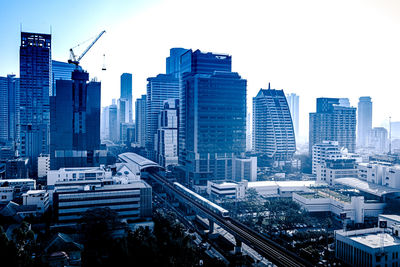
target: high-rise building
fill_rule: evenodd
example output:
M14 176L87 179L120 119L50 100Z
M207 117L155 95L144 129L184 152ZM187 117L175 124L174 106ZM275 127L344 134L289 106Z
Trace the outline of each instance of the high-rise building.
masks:
M254 151L261 154L265 155L275 161L287 161L291 160L296 150L295 135L291 116L288 104L283 90L269 89L260 89L259 93L253 99L253 137Z
M170 55L166 60L166 74L170 74L179 79L181 78L181 56L188 51L190 51L188 49L180 48L173 48L171 49L170 50Z
M135 122L136 128L135 126L136 133L135 131L136 139L136 143L141 147L145 147L146 138L146 99L147 99L146 95L142 95L141 98L136 99L135 108Z
M148 155L151 160L155 160L155 142L154 142L158 127L158 116L163 107L163 101L173 98L179 98L179 80L172 75L160 74L155 77L148 78L147 90L146 109L146 145L145 145Z
M233 173L233 161L236 156L244 153L246 149L246 80L242 79L237 73L231 71L231 56L222 54L204 53L198 50L194 52L188 50L181 58L181 65L180 69L183 74L180 102L179 131L179 162L185 168L187 181L191 184L197 186L205 186L208 180L219 179L232 179Z
M72 80L72 72L77 68L78 70L82 70L81 66L78 66L64 62L53 60L52 61L52 94L50 95L55 96L56 94L56 80Z
M292 119L295 135L296 140L299 140L299 96L294 93L290 93L292 94L287 94L286 96L289 108Z
M340 147L347 148L349 152L355 152L356 136L356 108L339 105L341 101L337 98L317 98L317 112L310 113L309 118L309 152L311 156L313 145L325 141L338 141Z
M372 128L372 104L371 97L367 96L364 96L359 98L358 108L357 133L357 144L359 147L363 147L367 146L368 142L368 136Z
M132 123L133 117L133 111L132 92L132 74L128 73L123 73L120 78L121 82L121 87L120 98L127 99L128 103L127 108L127 115L126 122L128 123Z
M18 128L19 132L19 154L23 157L29 157L29 161L33 166L33 173L37 173L37 158L41 153L49 154L49 139L50 113L49 96L52 91L51 76L51 35L47 34L21 32L20 59L20 124Z
M117 113L118 137L119 141L122 141L122 135L127 133L123 133L122 126L124 124L129 123L129 100L124 98L120 98L117 102Z
M82 166L90 166L93 161L92 157L95 150L100 149L100 108L101 86L99 82L92 81L88 83L89 73L79 70L75 70L72 74L72 80L56 80L57 95L51 97L51 125L50 162L52 170L64 167L78 167L82 162L82 157L87 159L87 163ZM75 157L80 159L74 159Z
M161 166L166 167L170 165L178 165L178 133L179 99L170 99L164 101L164 107L161 111L159 115L158 129L156 134L155 145L156 157L157 161Z
M0 121L3 123L0 123L0 143L4 143L10 145L15 151L15 146L17 138L17 128L19 117L19 79L14 76L16 75L7 75L7 77L0 77Z
M113 142L117 142L119 141L118 130L118 110L117 105L113 103L113 104L110 105L103 108L103 113L102 117L104 122L103 124L104 130L103 129L104 140L108 140Z
M369 148L373 148L374 152L379 153L383 153L388 152L388 131L383 127L375 127L370 130L368 137L368 146Z

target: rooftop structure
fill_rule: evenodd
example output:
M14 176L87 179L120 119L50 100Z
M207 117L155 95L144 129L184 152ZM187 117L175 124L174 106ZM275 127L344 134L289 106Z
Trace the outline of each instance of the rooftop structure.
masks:
M389 194L400 195L400 189L396 189L376 184L361 180L357 178L339 178L335 180L336 184L339 184L354 188L367 193L380 197L382 197Z

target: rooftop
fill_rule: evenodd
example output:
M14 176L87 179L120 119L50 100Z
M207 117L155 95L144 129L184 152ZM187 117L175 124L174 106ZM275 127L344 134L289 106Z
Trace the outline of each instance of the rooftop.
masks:
M335 179L335 183L347 186L353 188L357 189L364 192L380 197L384 196L384 195L396 193L400 194L400 189L391 188L389 187L371 183L366 181L361 180L357 178L337 178L339 179Z
M287 187L309 187L314 186L316 185L316 181L312 180L313 181L292 180L294 181L265 181L249 182L248 185L249 188L264 187L270 186Z
M358 230L350 231L337 230L336 233L342 236L347 237L355 242L359 243L371 248L380 248L382 247L399 246L400 249L400 238L397 237L388 233L383 233L380 228L371 228L367 229Z

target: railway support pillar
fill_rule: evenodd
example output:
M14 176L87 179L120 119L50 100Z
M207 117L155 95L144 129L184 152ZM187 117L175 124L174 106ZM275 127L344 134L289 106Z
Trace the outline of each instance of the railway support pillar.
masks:
M208 219L209 223L209 232L207 233L212 234L214 231L214 221L210 219Z
M235 240L236 244L234 248L234 254L241 254L242 252L242 241L235 237Z

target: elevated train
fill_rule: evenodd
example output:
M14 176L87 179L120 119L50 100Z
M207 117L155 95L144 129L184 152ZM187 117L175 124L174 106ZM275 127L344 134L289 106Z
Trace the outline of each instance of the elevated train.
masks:
M221 216L225 218L229 218L229 211L210 201L196 193L177 182L173 183L174 188L175 188L186 195L190 197L200 204L210 209Z

